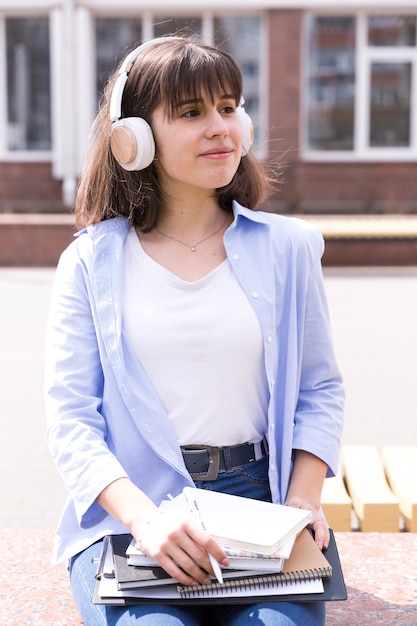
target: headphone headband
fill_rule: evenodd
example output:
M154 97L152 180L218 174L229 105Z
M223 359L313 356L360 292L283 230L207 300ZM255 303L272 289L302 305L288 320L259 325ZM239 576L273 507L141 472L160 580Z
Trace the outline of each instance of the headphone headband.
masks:
M136 60L140 54L148 48L156 44L171 41L177 41L178 37L159 37L146 41L130 52L124 60L120 67L116 81L112 92L110 104L110 121L115 122L121 118L122 114L121 110L122 106L122 99L125 85L129 74Z

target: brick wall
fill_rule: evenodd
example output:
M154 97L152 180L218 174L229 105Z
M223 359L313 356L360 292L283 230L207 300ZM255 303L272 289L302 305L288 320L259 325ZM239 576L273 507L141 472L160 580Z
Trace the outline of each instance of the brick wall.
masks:
M302 12L297 10L277 10L269 12L269 39L270 43L269 78L269 157L280 164L293 164L298 158L299 125L300 83L299 69L300 65L300 45Z
M304 212L357 213L417 213L417 163L331 163L327 164L309 163L298 163L294 169L293 189L297 195L298 207L294 207Z
M67 211L62 202L62 186L61 182L53 178L51 164L47 162L26 163L18 162L0 162L0 213L10 212L41 213L50 213Z
M31 267L56 266L60 255L74 238L75 229L73 225L73 218L71 214L52 215L30 214L0 214L0 267Z

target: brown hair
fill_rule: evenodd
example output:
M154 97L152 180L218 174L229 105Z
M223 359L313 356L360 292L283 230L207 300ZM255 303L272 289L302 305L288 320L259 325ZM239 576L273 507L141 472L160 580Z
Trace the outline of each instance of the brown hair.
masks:
M138 116L144 118L149 124L152 112L163 102L167 116L172 116L177 104L185 98L199 98L203 91L212 97L220 93L230 92L239 104L242 93L242 77L238 65L228 53L191 38L170 37L168 42L160 40L140 53L129 74L123 94L122 105L122 117ZM111 121L109 111L111 94L117 75L117 71L107 84L100 109L92 128L89 153L80 181L75 206L76 223L79 228L121 215L128 217L134 224L144 231L150 231L156 223L163 196L156 169L153 163L142 171L126 171L116 161L110 150ZM233 199L252 209L266 198L268 187L268 180L262 166L250 151L246 156L242 157L236 173L231 182L226 186L216 190L217 201L223 209L231 211Z

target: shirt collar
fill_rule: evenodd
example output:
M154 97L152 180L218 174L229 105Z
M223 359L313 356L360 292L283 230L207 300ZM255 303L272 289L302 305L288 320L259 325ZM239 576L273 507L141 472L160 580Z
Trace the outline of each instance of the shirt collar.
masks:
M263 212L249 209L241 205L237 201L233 201L233 211L236 219L242 217L254 222L265 224L268 224L267 216Z

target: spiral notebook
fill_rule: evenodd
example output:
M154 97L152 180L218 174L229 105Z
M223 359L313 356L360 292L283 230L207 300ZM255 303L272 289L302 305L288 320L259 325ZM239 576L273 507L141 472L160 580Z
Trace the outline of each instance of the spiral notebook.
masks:
M185 598L237 596L260 596L283 593L291 593L296 594L301 592L320 593L324 592L323 579L332 577L332 567L324 555L317 547L311 535L307 530L303 530L295 543L291 556L287 560L281 572L256 575L244 575L243 577L225 581L221 584L215 581L208 585L188 586L178 585L178 592Z
M293 551L281 574L254 575L226 581L221 585L215 582L207 586L203 585L189 588L176 584L170 584L153 587L138 588L121 591L114 573L114 565L111 542L104 542L110 549L104 556L99 567L92 601L96 604L119 605L127 605L159 602L173 604L205 604L208 600L225 604L232 604L245 602L249 596L253 602L257 598L270 601L284 601L344 600L347 596L333 531L331 534L331 541L328 549L323 554L316 546L308 530L304 530L296 541Z

